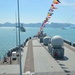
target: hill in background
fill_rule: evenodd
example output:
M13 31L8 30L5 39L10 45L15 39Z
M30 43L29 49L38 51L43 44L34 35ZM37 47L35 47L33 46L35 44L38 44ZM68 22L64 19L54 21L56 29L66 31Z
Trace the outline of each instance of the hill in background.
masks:
M61 28L68 27L75 28L75 25L70 23L54 23L48 24L48 23L44 26L46 27L57 28ZM22 23L24 27L41 27L42 23L30 23L28 24ZM7 22L3 24L0 24L1 27L16 27L16 23L11 23Z

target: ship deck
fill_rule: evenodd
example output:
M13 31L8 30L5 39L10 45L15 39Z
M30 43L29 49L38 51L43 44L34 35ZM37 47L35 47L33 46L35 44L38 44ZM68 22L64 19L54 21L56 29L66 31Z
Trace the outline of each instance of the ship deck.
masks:
M65 54L63 59L54 59L50 54L48 51L48 47L43 45L44 44L40 43L38 38L32 38L34 39L30 39L26 44L27 45L23 48L22 55L22 71L23 75L25 75L26 72L29 71L33 74L36 75L75 75L75 64L74 66L75 62L75 48L65 43L64 42ZM1 64L0 67L0 75L19 75L19 63L15 64L14 63L12 64L8 64L4 65L6 64Z

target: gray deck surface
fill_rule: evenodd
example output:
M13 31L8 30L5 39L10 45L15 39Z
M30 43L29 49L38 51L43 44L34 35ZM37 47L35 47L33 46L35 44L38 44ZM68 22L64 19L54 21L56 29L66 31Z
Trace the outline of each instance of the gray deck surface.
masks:
M56 62L53 58L46 50L37 40L34 40L33 43L33 50L34 54L33 52L34 56L34 61L35 71L36 75L61 75L59 74L63 75L66 75L64 71L62 69L57 62L57 60Z
M74 52L75 48L72 47L68 48L68 45L67 47L65 46L64 45L65 51L64 59L62 60L58 60L59 63L63 69L71 75L75 75L75 50ZM71 51L70 49L71 48Z
M8 75L8 74L10 75L15 74L13 75L19 74L19 66L17 65L0 65L0 75Z
M29 40L27 52L26 60L24 70L24 72L31 71L29 72L34 72L34 62L33 53L32 40Z
M74 47L73 50L72 49L71 51L69 47L71 46L67 47L69 46L64 46L65 50L65 52L64 59L60 60L56 60L49 54L47 50L49 48L47 46L43 47L42 44L41 45L37 39L32 39L32 43L31 41L29 45L29 40L26 45L27 46L25 46L23 51L22 54L22 69L23 75L25 75L25 73L26 72L27 70L30 71L35 73L35 75L75 75L75 64L74 66L75 62L75 52L73 51L75 49ZM18 65L14 64L12 65L0 65L0 75L19 75L19 63ZM27 69L26 70L26 71L25 72L25 68L26 68L27 64L25 64L28 62L30 65L32 65L29 63L33 63L32 64L33 71L29 70L31 69ZM28 52L28 50L30 50L31 48L31 51ZM33 59L34 60L31 60L30 57ZM28 59L29 61L29 62L26 60ZM28 57L29 57L29 59L27 58ZM30 55L31 53L31 57Z

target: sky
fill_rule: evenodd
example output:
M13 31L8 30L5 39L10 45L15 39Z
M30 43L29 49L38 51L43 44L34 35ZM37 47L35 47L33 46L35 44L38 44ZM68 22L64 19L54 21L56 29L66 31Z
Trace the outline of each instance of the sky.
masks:
M40 22L42 23L45 19L47 15L48 11L49 10L51 5L53 1L54 0L19 0L20 10L20 22L25 23L36 23ZM75 24L75 0L60 0L61 3L59 4L55 4L55 8L56 7L58 8L54 10L53 14L49 20L48 24L49 23L53 23L51 22L60 23L70 23ZM2 23L9 22L14 23L16 22L17 10L17 0L0 0L0 23Z

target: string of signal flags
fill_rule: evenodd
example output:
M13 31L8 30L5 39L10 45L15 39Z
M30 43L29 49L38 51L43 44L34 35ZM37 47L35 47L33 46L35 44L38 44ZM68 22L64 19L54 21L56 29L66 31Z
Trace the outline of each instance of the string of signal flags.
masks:
M53 5L61 3L59 0L53 0L52 4L51 5L47 15L40 28L40 31L43 30L44 26L45 28L45 25L51 17L52 16L55 9L58 9Z

